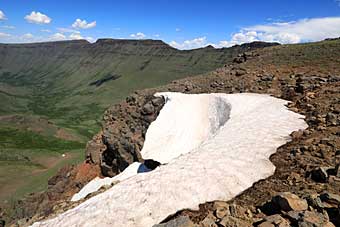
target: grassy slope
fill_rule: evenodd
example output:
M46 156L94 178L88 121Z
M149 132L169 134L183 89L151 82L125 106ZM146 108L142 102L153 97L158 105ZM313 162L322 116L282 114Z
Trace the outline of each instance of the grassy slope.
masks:
M67 163L74 163L80 161L82 157L81 151L84 147L84 143L75 141L68 141L56 138L52 136L43 135L27 130L23 130L10 127L2 127L0 130L0 191L0 203L12 198L19 198L24 195L33 191L42 190L47 187L47 179L53 175L58 169L58 168ZM61 156L66 153L66 157Z

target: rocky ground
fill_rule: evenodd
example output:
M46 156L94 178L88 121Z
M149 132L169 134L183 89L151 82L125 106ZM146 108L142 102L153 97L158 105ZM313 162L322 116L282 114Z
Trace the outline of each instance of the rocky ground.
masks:
M239 55L232 64L203 75L175 81L166 86L137 92L130 96L124 101L106 111L104 116L103 129L88 143L86 151L86 162L82 165L65 168L56 176L50 180L48 191L38 195L32 195L18 205L17 213L11 214L14 225L21 226L73 207L71 203L66 201L87 182L96 176L114 176L123 170L126 166L134 161L142 161L139 151L143 145L145 133L150 123L155 120L165 101L151 95L158 91L175 91L187 93L210 93L214 92L233 93L246 92L267 93L291 101L289 109L304 115L309 126L306 130L292 133L292 141L279 148L271 158L276 168L275 174L267 179L260 181L231 201L216 201L200 205L199 211L182 210L167 219L157 226L259 226L263 227L270 226L340 226L340 72L340 40L331 40L318 43L302 45L286 45L266 48Z

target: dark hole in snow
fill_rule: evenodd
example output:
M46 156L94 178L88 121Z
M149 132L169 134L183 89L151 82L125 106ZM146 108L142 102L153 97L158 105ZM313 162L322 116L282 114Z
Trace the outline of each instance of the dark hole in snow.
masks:
M157 168L157 167L161 165L161 163L157 161L150 159L146 159L145 161L144 159L144 164L142 164L148 168L148 169L153 170Z

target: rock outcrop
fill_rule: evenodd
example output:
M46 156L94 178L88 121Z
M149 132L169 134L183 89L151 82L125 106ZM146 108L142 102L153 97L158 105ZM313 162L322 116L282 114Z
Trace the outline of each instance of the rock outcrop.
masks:
M88 142L86 149L86 161L96 165L100 165L103 176L114 176L122 171L130 164L134 162L143 162L140 152L144 142L146 131L151 122L155 120L164 104L164 99L160 97L153 97L152 95L144 96L133 95L126 98L126 101L119 104L111 108L106 111L103 118L104 120L103 130L98 134L94 136L92 140Z

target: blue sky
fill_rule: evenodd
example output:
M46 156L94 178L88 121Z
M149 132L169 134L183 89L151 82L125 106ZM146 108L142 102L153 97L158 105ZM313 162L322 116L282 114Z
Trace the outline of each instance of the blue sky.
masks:
M56 1L40 0L0 0L0 42L34 42L85 38L92 42L99 38L126 38L135 39L140 38L161 39L173 46L182 49L196 48L210 44L220 47L233 45L257 40L270 41L277 41L283 43L293 43L319 40L324 38L340 36L340 0L278 1L277 0L259 1L242 0L238 1L219 1L215 0L205 1L152 0L146 1L116 1L60 0Z

